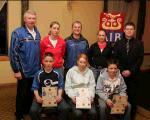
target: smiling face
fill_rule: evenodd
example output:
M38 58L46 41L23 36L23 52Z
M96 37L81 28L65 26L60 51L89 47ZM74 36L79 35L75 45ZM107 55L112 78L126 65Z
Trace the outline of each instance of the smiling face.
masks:
M35 14L27 13L24 15L24 21L26 26L30 29L31 29L35 26L36 22L36 15Z
M109 66L107 68L109 76L112 78L116 77L117 72L118 68L116 64L109 64Z
M72 30L73 34L78 35L82 34L81 33L82 27L81 23L75 22L72 26Z
M97 38L98 36L98 42L102 42L106 41L106 35L105 31L101 30L98 32Z
M60 29L60 25L55 23L50 27L50 34L55 37L57 37L59 34Z
M128 38L132 38L133 37L135 32L135 28L131 25L127 25L124 30L125 33L125 37Z

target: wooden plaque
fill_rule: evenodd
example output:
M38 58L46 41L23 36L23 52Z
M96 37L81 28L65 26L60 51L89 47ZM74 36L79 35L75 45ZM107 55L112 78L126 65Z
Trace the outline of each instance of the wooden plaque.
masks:
M79 109L91 109L91 102L90 98L86 97L76 97L76 108Z
M91 97L89 93L89 89L87 88L79 88L78 91L78 96L76 98L76 108L79 109L90 109L91 107L91 101L90 97Z
M57 93L57 87L42 87L42 98L43 100L42 107L56 107L57 105L56 99Z
M112 108L111 109L111 114L124 114L125 110L125 106L123 105L127 104L127 96L114 95L113 98L113 100L112 100L114 104Z

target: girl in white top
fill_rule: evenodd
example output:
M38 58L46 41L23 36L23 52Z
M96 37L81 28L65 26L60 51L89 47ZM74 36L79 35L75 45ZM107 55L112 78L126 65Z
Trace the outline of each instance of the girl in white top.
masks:
M66 78L65 87L65 91L68 96L70 99L70 101L72 109L74 115L74 119L82 120L82 115L84 111L88 113L88 116L89 120L93 120L96 119L96 110L94 105L93 103L91 108L91 109L84 110L82 109L76 109L76 98L78 95L78 88L88 88L90 92L91 100L92 104L94 100L95 94L95 81L93 73L87 66L88 66L88 57L84 54L80 54L78 57L77 62L77 66L72 67L67 73Z

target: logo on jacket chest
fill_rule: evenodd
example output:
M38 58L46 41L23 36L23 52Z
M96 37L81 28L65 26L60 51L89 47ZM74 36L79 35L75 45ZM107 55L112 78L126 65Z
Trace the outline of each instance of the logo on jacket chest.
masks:
M58 85L58 81L55 81L51 79L46 79L43 81L43 85L46 86L54 86Z

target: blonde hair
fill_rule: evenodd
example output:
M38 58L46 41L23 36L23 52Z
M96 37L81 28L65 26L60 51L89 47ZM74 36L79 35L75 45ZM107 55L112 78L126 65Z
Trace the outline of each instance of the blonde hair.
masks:
M76 23L81 25L81 30L82 28L82 23L79 21L74 21L72 24L72 29L75 23L76 25Z
M35 15L36 17L36 12L32 10L27 10L24 14L24 19L27 15L28 14Z

